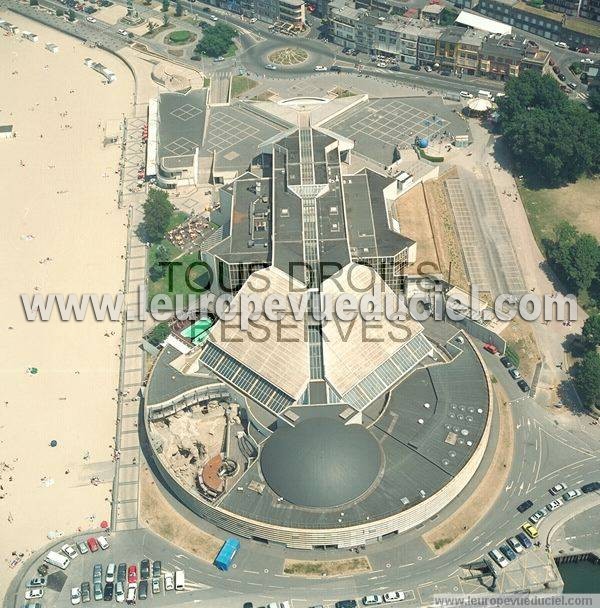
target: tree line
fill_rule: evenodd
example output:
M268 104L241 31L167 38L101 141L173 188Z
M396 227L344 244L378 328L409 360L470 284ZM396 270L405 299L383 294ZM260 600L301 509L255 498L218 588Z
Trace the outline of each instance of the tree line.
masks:
M591 408L600 408L600 326L600 317L598 313L600 286L600 245L595 237L589 234L579 232L574 226L564 222L556 227L554 238L544 243L548 260L557 275L569 291L577 295L591 312L583 327L580 342L583 356L573 370L573 376L579 394L586 405Z
M554 77L526 69L518 78L509 78L505 88L505 96L498 99L498 117L500 129L519 174L523 174L529 186L557 187L574 181L584 175L594 175L600 173L600 116L597 112L588 110L584 105L571 99L562 91Z

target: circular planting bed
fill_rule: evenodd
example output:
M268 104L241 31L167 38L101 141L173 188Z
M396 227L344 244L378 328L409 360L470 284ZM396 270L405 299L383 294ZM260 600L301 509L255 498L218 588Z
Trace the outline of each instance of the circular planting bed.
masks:
M192 42L196 39L196 35L189 31L185 30L175 30L166 36L164 41L168 44L173 45L182 45L187 44Z
M297 48L286 48L284 49L280 49L269 54L268 58L269 62L276 65L287 66L296 65L305 62L308 58L308 54L305 50Z

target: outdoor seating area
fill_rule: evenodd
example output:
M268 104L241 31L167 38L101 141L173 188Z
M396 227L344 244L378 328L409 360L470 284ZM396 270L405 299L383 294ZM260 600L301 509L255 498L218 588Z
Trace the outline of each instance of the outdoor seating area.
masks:
M210 230L208 219L203 217L192 217L174 228L167 233L167 238L172 244L181 249L185 249L200 243L202 239Z

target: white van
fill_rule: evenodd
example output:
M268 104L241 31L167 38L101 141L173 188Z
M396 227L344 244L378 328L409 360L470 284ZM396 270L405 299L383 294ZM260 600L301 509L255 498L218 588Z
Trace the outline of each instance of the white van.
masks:
M479 90L478 93L478 97L491 100L493 96L491 92L486 90Z
M45 558L45 562L49 564L64 570L67 568L70 563L70 559L65 555L60 554L54 551L50 551Z
M137 588L137 584L134 583L130 583L128 587L127 594L126 603L129 604L135 604L136 594Z
M183 570L176 570L175 573L175 589L176 591L180 591L185 589L185 574Z

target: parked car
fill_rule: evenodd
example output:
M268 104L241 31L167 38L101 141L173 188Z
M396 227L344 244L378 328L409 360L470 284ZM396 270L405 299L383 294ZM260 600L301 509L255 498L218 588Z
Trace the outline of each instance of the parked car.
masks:
M76 550L72 546L67 543L65 543L61 548L62 551L71 559L78 557L78 554Z
M146 580L141 580L139 584L138 591L138 598L141 599L147 599L148 591L148 581Z
M93 570L93 581L96 582L102 582L102 565L100 564L95 564Z
M37 572L40 576L44 577L48 574L49 568L48 564L44 563L43 563L38 566L37 571Z
M130 565L128 569L128 583L136 583L137 581L137 566L135 565Z
M557 75L557 76L561 82L564 82L566 80L566 76L561 72L560 71Z
M36 587L34 588L30 588L26 590L25 595L25 599L27 600L31 600L40 599L43 597L44 593L44 588L42 587Z
M81 603L81 591L79 587L73 587L71 590L70 596L70 600L72 605L77 605Z
M174 589L174 582L173 577L171 573L165 573L164 578L164 585L165 591L170 591Z
M508 371L510 375L513 379L517 380L521 378L521 375L519 371L515 368L509 368Z
M510 548L518 555L524 551L524 549L522 545L516 536L507 539L507 543Z
M90 602L91 598L91 592L90 583L86 581L81 583L81 593L82 603L86 603Z
M563 482L561 482L549 489L549 493L554 496L557 495L567 489L567 484Z
M116 578L117 582L125 582L127 578L127 564L125 563L119 563L117 570Z
M533 545L528 535L523 532L519 532L516 536L516 537L524 548L527 549L531 548Z
M106 570L105 581L105 582L109 583L113 583L115 579L115 577L116 567L114 563L109 563Z
M509 369L514 367L513 363L505 356L500 357L500 361L505 368Z
M44 577L38 577L31 579L26 585L27 588L44 587L45 587L47 583L47 579Z
M529 517L529 521L533 524L537 523L542 519L547 516L548 512L545 508L542 508L537 511L531 516Z
M103 597L104 601L112 601L114 593L114 583L110 582L105 584Z
M509 565L509 561L498 549L494 549L488 552L489 557L499 566L502 568L504 568Z
M209 18L214 22L218 21L218 19L215 15L211 15Z
M94 599L95 601L99 601L103 599L103 590L102 585L101 583L97 581L93 583L94 589Z
M108 549L110 545L109 544L107 540L104 536L98 536L97 541L102 550L104 550Z
M533 506L533 502L531 500L527 500L517 506L517 510L521 513L523 513L529 509Z
M555 46L560 48L567 49L568 47L568 46L565 42L557 41L556 43L555 41Z
M596 491L600 490L600 482L595 481L584 485L581 488L582 492L587 494Z
M580 60L580 62L584 64L594 64L594 60L590 58L585 58Z
M96 23L96 19L93 17L89 16L85 18L87 19L86 20L91 23Z
M266 64L264 67L265 69L272 70L272 71L277 70L277 66L272 64Z
M325 72L327 71L327 67L322 65L317 65L316 67L315 65L314 71L319 72Z
M76 543L79 551L82 555L88 553L89 551L87 544L83 541L79 541Z
M490 343L486 343L483 345L483 349L490 353L495 355L499 353L498 349L492 344Z
M153 578L152 581L152 592L153 594L157 594L161 592L160 583L160 578Z
M115 588L115 595L116 601L120 603L125 601L125 597L124 582L120 581L117 581Z
M585 46L582 46L577 49L579 53L585 54L589 54L590 52L590 51L589 47Z
M460 91L459 95L464 98L467 99L472 99L474 95L469 92L465 91Z
M517 554L513 551L511 547L505 544L500 545L500 550L503 554L509 561L513 561L517 558Z
M526 522L521 526L524 531L530 538L535 539L539 534L538 529L532 524L528 522Z
M144 580L148 579L150 576L150 563L149 559L143 559L140 564L140 577L143 581Z
M162 565L160 560L157 560L153 562L152 567L152 576L153 578L157 578L161 576L162 572Z
M213 59L213 62L223 62L225 60L223 56L220 56Z
M335 608L357 608L357 603L354 599L350 599L348 600L341 600L335 603Z
M363 597L362 601L363 605L368 606L379 605L383 603L383 599L382 596L378 595L370 595Z
M546 507L549 511L553 511L559 508L564 504L562 500L563 499L558 498L549 503Z
M330 71L336 73L341 73L342 71L341 67L339 66L334 65L329 68Z
M530 387L526 381L522 379L517 380L517 385L521 390L522 392L527 393L530 391Z
M88 547L91 552L95 552L98 551L99 547L97 540L93 537L91 537L87 539L87 543Z
M405 593L402 591L390 591L392 592L388 592L383 595L384 602L389 603L399 601L401 601L405 599Z

